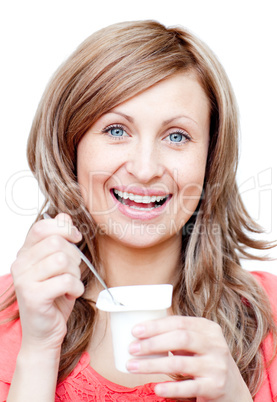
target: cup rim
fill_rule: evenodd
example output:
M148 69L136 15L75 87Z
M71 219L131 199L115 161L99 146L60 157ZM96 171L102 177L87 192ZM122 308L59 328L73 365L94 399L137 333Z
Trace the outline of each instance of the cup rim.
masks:
M117 301L121 302L124 305L118 305L113 303L109 294L105 289L100 292L96 303L96 307L100 310L108 312L128 312L132 311L155 310L161 310L169 308L171 306L172 300L173 284L148 284L146 285L133 285L113 287L109 288L109 290ZM123 289L133 293L137 291L144 290L144 297L148 297L148 301L146 305L146 299L141 305L137 305L128 304L126 295L120 297L120 292ZM156 303L155 305L155 299L152 297L155 296L155 291L160 292L162 289L164 291L162 302ZM150 288L152 289L152 294L149 293Z

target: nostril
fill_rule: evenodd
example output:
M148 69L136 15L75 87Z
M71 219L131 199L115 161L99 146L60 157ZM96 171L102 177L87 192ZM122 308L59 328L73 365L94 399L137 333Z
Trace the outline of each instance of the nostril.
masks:
M129 174L136 178L136 181L142 184L147 184L153 180L153 179L162 177L164 173L164 169L161 164L152 160L153 161L145 161L145 159L144 158L141 162L137 160L133 160L129 162L126 166L126 169Z

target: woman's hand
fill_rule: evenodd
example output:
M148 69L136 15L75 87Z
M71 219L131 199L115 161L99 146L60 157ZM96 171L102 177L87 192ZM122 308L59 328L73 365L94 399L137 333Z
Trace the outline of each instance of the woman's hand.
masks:
M42 220L34 224L27 236L24 244L11 268L16 293L19 307L22 330L22 350L36 350L59 351L66 332L66 322L73 308L76 298L82 295L84 287L80 279L80 257L78 252L70 243L75 243L80 241L82 237L80 233L73 225L70 216L63 214L58 214L56 219Z
M184 381L174 381L158 384L155 388L156 395L174 399L197 398L198 402L214 401L221 402L253 401L247 387L240 374L239 370L232 357L219 325L204 318L191 317L171 316L159 320L146 322L133 328L133 335L139 339L129 346L129 352L135 356L149 355L170 352L168 357L131 360L127 363L128 370L132 373L149 373L180 374L191 378Z

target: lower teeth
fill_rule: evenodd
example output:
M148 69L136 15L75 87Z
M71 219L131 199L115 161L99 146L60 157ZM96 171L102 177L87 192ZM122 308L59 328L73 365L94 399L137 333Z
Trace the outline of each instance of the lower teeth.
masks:
M134 206L128 206L133 209L145 211L149 211L155 209L156 207L147 208L143 208Z
M128 205L125 200L126 199L121 198L123 199L119 200L122 204L127 206L133 209L144 211L149 211L154 209L158 207L160 205L158 205L154 207L147 208L147 207L144 208L132 205L133 206Z

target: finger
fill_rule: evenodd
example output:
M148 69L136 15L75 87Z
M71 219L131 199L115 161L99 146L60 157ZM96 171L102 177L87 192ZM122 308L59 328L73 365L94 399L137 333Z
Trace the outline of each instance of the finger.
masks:
M84 292L84 285L79 279L72 275L67 273L65 274L59 275L49 279L43 282L42 283L45 289L45 296L46 300L52 301L61 296L67 295L75 299L81 296Z
M43 315L48 312L54 301L62 296L68 296L68 298L75 299L81 296L84 291L84 285L79 279L72 275L67 273L53 277L47 280L40 282L34 282L27 284L19 281L17 288L18 301L22 311L24 310L28 312L28 316L30 316L34 313L39 313Z
M222 332L220 326L216 323L207 319L199 317L170 316L156 320L143 322L135 326L132 330L132 335L140 339L146 338L165 333L170 331L179 330L188 330L199 333L200 332L204 335L210 336L211 332L215 335L221 334Z
M196 377L201 377L204 373L203 364L203 360L201 357L193 356L167 356L169 357L148 358L132 359L128 361L126 366L128 370L132 373L157 374L180 374L185 376Z
M77 249L70 243L62 237L57 235L52 235L36 244L32 247L21 252L20 256L17 259L12 265L11 270L14 280L18 279L22 275L31 270L35 275L37 270L33 271L31 268L31 266L39 271L43 269L47 270L47 266L41 262L45 259L52 255L58 254L61 256L57 258L61 261L62 257L61 254L64 254L64 259L68 259L77 266L79 266L81 261L79 253ZM37 274L41 277L41 272ZM62 262L59 260L58 264Z
M69 242L61 236L57 235L52 235L42 240L29 249L22 253L20 257L23 264L25 259L29 265L34 265L51 255L61 252L68 255L78 266L81 260L80 255L77 249Z
M60 213L56 215L54 219L62 223L64 222L68 222L72 224L72 220L69 214L64 213Z
M23 246L23 250L30 247L49 236L54 235L58 235L73 243L76 243L80 241L82 237L81 233L78 230L72 223L71 219L65 218L65 214L61 214L56 217L56 219L46 219L35 223L30 230L26 238L25 242Z
M33 267L32 273L30 274L34 280L39 281L43 281L56 276L67 273L73 275L79 280L81 276L81 272L79 266L81 259L78 264L71 258L71 256L62 251L55 253L40 261L37 265Z
M203 396L209 393L209 398L211 394L214 395L210 392L206 391L212 388L209 380L205 379L195 379L197 380L176 381L172 381L164 383L157 384L154 389L156 395L166 398L175 398L181 399L186 398L195 398Z
M191 354L196 354L201 355L206 353L209 342L204 341L202 333L195 333L194 331L186 330L176 330L151 337L132 342L129 347L129 352L136 356L150 355L163 353L169 351L184 355Z

